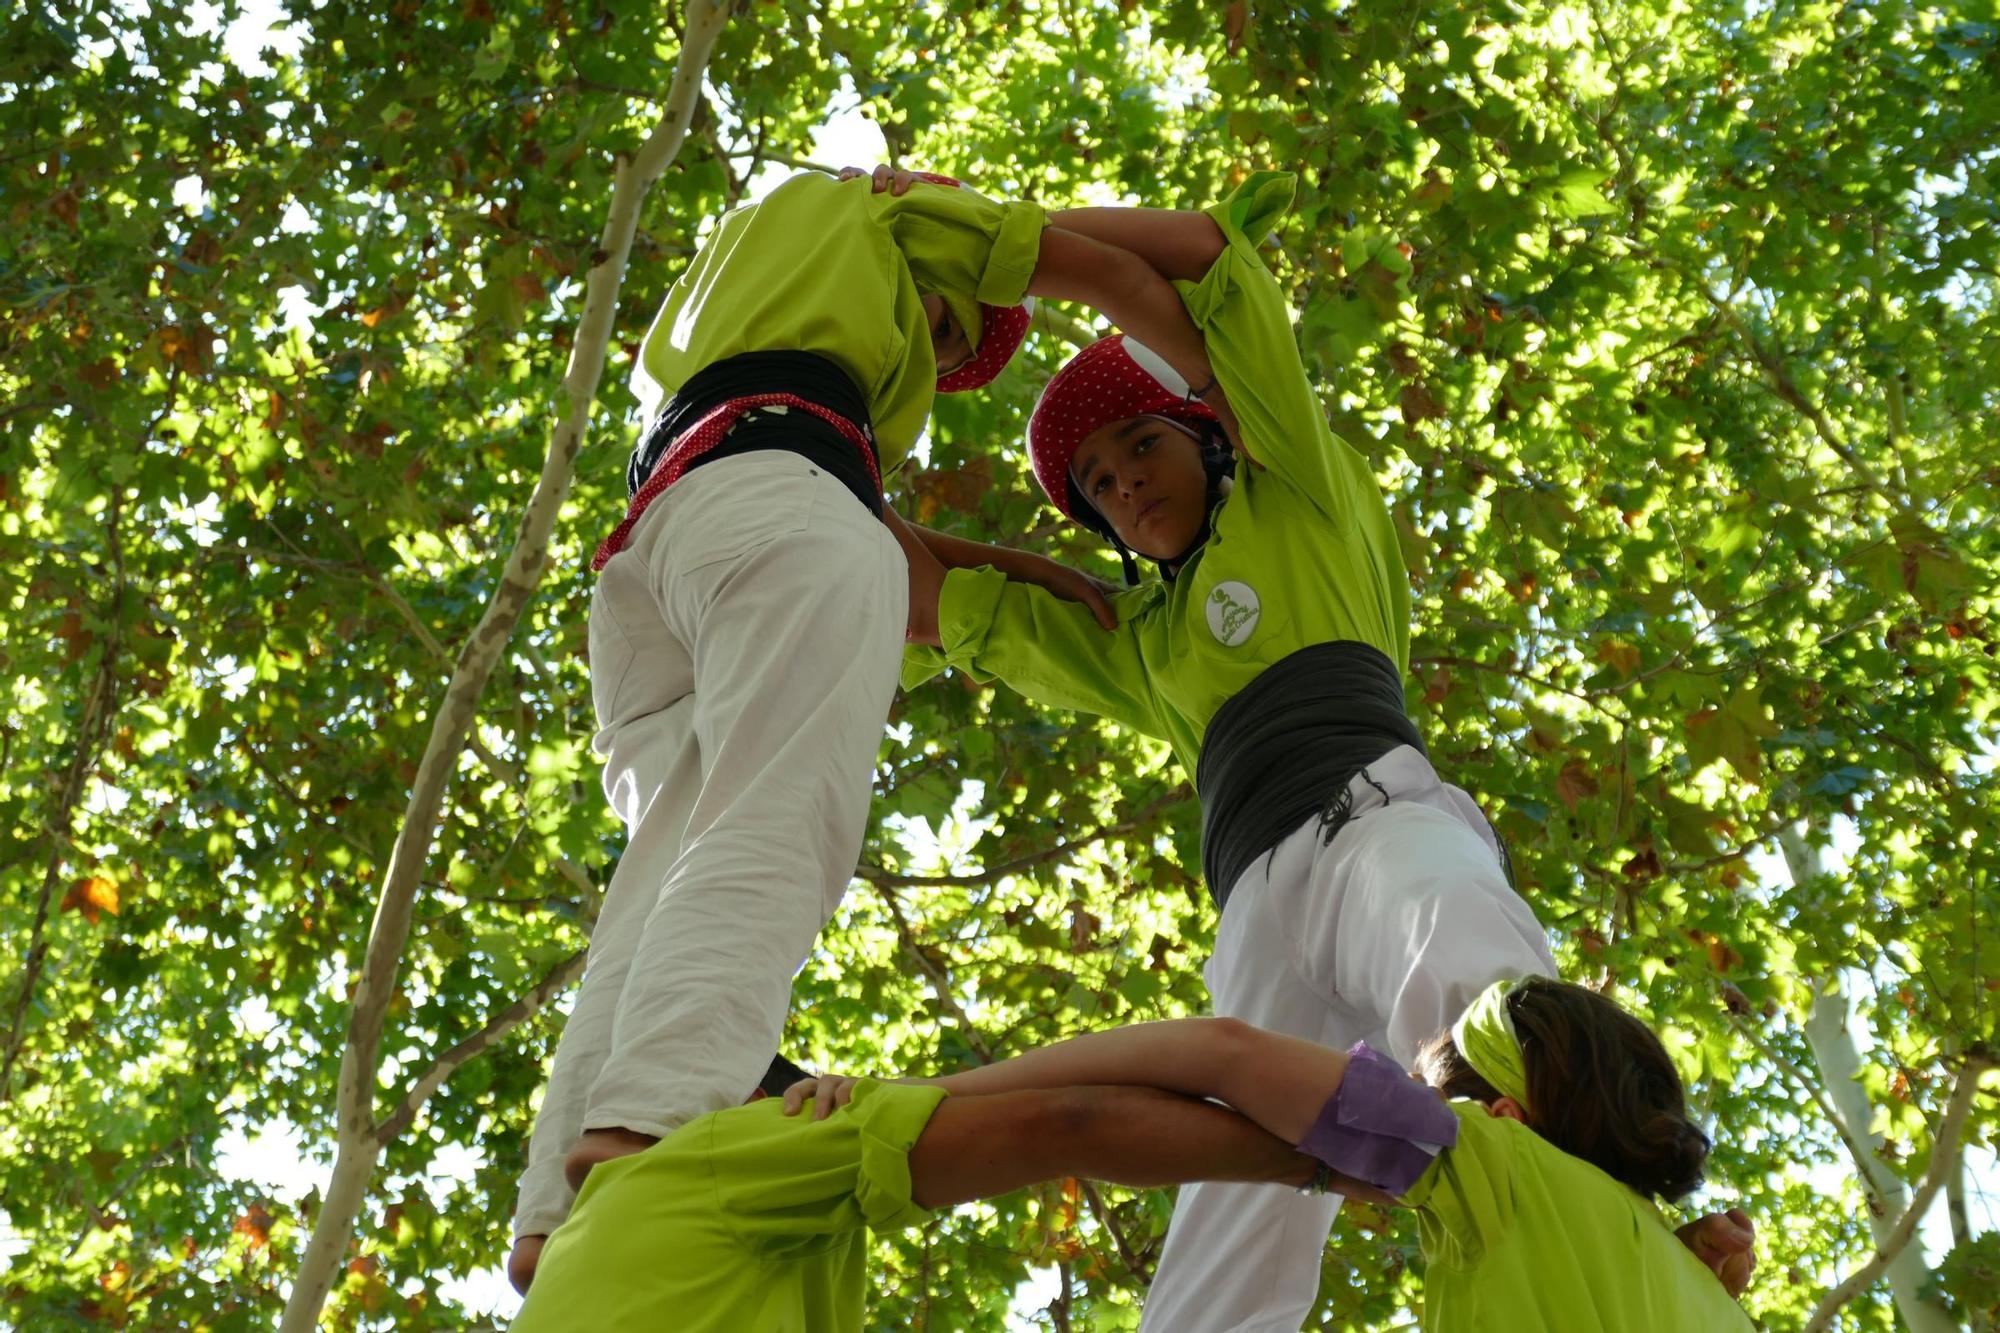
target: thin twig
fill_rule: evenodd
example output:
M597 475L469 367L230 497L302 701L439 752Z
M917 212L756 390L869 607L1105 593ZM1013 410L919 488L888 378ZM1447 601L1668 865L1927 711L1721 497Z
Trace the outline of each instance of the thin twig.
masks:
M918 942L893 890L887 886L877 884L877 889L891 916L904 951L919 967L930 981L939 1004L949 1011L959 1024L967 1044L979 1057L982 1064L990 1064L994 1057L993 1050L954 995L949 974L931 950Z
M480 1029L441 1054L411 1086L392 1113L376 1126L377 1139L385 1145L401 1133L413 1120L423 1105L460 1066L490 1047L533 1015L582 972L588 950L578 950L551 969L528 993L491 1017Z
M1833 1105L1821 1083L1809 1077L1794 1063L1761 1038L1744 1018L1732 1012L1731 1017L1734 1025L1763 1057L1788 1077L1811 1097L1837 1133L1854 1161L1872 1210L1881 1212L1881 1204L1867 1166L1872 1155L1854 1138L1844 1119Z
M1084 837L1063 842L1037 852L974 873L927 876L909 875L889 871L879 866L864 864L857 869L858 876L870 883L885 888L934 887L972 887L989 885L1007 877L1055 861L1062 860L1098 842L1132 833L1146 826L1165 810L1188 799L1192 792L1183 782L1147 805L1131 818L1102 828Z
M1094 1218L1111 1236L1122 1260L1133 1277L1144 1278L1148 1276L1144 1270L1142 1257L1135 1253L1111 1209L1104 1201L1095 1183L1088 1180L1080 1180L1082 1191Z
M79 801L99 758L117 711L118 668L122 642L126 583L120 527L124 493L123 485L114 485L106 515L106 546L114 575L105 613L111 629L102 644L98 668L79 719L74 751L59 794L55 816L44 828L51 842L23 968L20 990L8 1026L4 1056L0 1056L0 1105L11 1099L11 1074L24 1044L26 1019L48 952L47 926L55 888L60 879ZM181 373L177 365L170 374L164 401L141 435L142 446L176 405Z

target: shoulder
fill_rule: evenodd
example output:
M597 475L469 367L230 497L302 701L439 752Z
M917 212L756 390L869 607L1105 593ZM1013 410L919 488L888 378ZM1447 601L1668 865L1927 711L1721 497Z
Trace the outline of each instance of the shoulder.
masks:
M1161 579L1146 579L1136 587L1123 590L1114 595L1110 600L1122 623L1141 623L1159 615L1167 605L1167 586Z
M794 173L758 200L738 206L721 216L719 227L726 230L754 223L760 230L774 225L790 227L809 225L820 231L831 221L843 217L864 218L868 215L868 182L861 180L842 182L822 172L809 170Z
M1253 526L1262 530L1278 524L1288 529L1337 531L1341 526L1291 466L1239 460L1231 492L1215 510L1214 523L1226 535L1247 530Z

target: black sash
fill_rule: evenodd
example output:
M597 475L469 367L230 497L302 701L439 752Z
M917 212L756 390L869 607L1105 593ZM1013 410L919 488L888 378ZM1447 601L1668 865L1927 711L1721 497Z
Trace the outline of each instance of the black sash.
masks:
M1231 888L1249 865L1318 812L1335 828L1346 820L1346 786L1365 766L1400 746L1426 749L1405 708L1401 679L1392 661L1377 648L1352 640L1303 647L1271 666L1219 710L1206 730L1195 777L1203 815L1203 872L1219 910L1225 907Z
M670 397L648 427L627 466L628 496L637 492L675 441L722 403L753 395L784 392L825 407L857 424L872 442L868 403L839 365L816 354L798 351L758 351L726 358L701 369ZM779 449L803 455L847 487L872 513L881 513L882 497L870 473L869 462L846 437L828 423L802 410L783 414L761 409L745 415L718 446L688 464L689 470L722 458L759 450Z

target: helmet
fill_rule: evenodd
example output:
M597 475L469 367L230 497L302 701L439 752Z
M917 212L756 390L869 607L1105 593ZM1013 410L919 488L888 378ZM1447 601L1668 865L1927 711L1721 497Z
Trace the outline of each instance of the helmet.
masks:
M955 370L939 377L936 388L941 393L958 393L982 387L994 379L1012 358L1023 342L1031 322L1034 305L1033 298L1027 298L1021 306L999 307L979 303L980 322L977 348L973 356Z
M1102 532L1102 518L1076 490L1070 478L1071 463L1082 440L1107 423L1147 415L1162 416L1189 426L1200 435L1203 423L1215 423L1218 417L1204 404L1189 397L1187 382L1153 351L1124 334L1113 334L1087 347L1066 363L1048 383L1029 420L1028 437L1031 463L1037 479L1053 505L1068 518Z
M982 387L992 381L1009 362L1024 341L1034 310L1033 298L1027 298L1022 305L1004 308L978 303L977 347L973 356L955 370L939 377L936 388L941 393L958 393ZM919 171L912 173L918 179L949 188L964 188L962 181L944 174ZM964 312L953 302L956 313Z

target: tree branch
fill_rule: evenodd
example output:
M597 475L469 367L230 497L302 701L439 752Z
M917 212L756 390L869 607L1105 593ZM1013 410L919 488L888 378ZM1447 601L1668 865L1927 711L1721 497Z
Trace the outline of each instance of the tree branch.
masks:
M1103 1200L1096 1184L1088 1180L1080 1180L1082 1192L1093 1216L1110 1235L1129 1273L1136 1278L1146 1279L1151 1276L1146 1272L1142 1256L1135 1253L1111 1209Z
M438 708L388 865L355 990L338 1076L336 1118L338 1146L334 1169L284 1313L280 1333L312 1333L337 1272L381 1147L373 1106L384 1027L450 777L471 731L478 699L545 570L551 533L570 485L604 364L642 201L686 138L710 53L725 23L725 10L714 0L691 0L686 10L684 35L663 118L634 157L617 157L609 213L586 279L583 306L563 384L568 407L554 428L541 472L497 587L464 646Z
M1084 837L1067 841L978 872L929 876L908 875L889 871L879 866L863 864L856 872L860 878L881 888L932 887L969 887L989 885L1007 877L1069 856L1099 842L1131 833L1143 828L1165 810L1188 799L1193 794L1186 783L1181 783L1141 809L1139 813L1122 822L1104 827Z
M1096 341L1099 336L1091 326L1059 309L1051 301L1043 300L1037 302L1031 325L1032 330L1051 334L1066 341L1076 348L1083 348Z
M425 648L441 661L451 661L452 655L410 604L380 571L356 558L354 568L401 617ZM520 770L493 753L474 729L467 729L466 743L487 769L505 785L518 791L524 787Z
M1784 365L1783 358L1756 336L1728 299L1716 295L1707 284L1670 261L1662 261L1692 284L1737 336L1778 397L1801 414L1812 427L1815 433L1867 486L1900 512L1908 509L1896 492L1855 453L1824 411L1801 390Z
M1948 1217L1954 1248L1970 1243L1972 1236L1965 1194L1965 1177L1964 1159L1962 1154L1956 1167L1945 1179Z
M459 1067L499 1041L504 1036L539 1011L583 971L588 951L581 948L555 966L525 995L491 1017L485 1025L435 1059L425 1073L414 1082L393 1111L376 1128L377 1140L386 1145L411 1124L421 1107Z
M1959 1076L1934 1139L1929 1169L1898 1222L1879 1246L1873 1258L1825 1294L1803 1333L1825 1333L1840 1309L1876 1279L1906 1247L1940 1188L1956 1169L1961 1149L1961 1137L1980 1078L1995 1065L1989 1058L1976 1055L1968 1059Z
M967 1043L980 1058L982 1064L990 1064L994 1058L992 1049L952 993L950 978L944 967L933 955L932 951L918 943L893 890L887 886L877 884L877 889L894 923L904 952L914 960L930 981L940 1005L947 1009L959 1023Z
M1844 1119L1832 1104L1822 1084L1817 1080L1809 1077L1794 1063L1761 1038L1745 1018L1731 1010L1732 1022L1764 1059L1787 1076L1811 1098L1832 1126L1854 1160L1872 1207L1879 1207L1873 1182L1866 1165L1869 1155L1850 1132Z
M56 886L60 881L79 802L99 759L117 709L118 669L122 637L125 582L119 525L123 506L123 486L114 486L106 517L106 541L115 576L105 612L111 629L101 645L99 663L77 725L74 752L58 792L55 815L43 828L51 841L17 994L8 1026L4 1055L0 1057L0 1105L11 1100L11 1075L26 1040L26 1021L48 952L47 927ZM172 407L173 389L170 384L167 404L148 427L147 435Z

